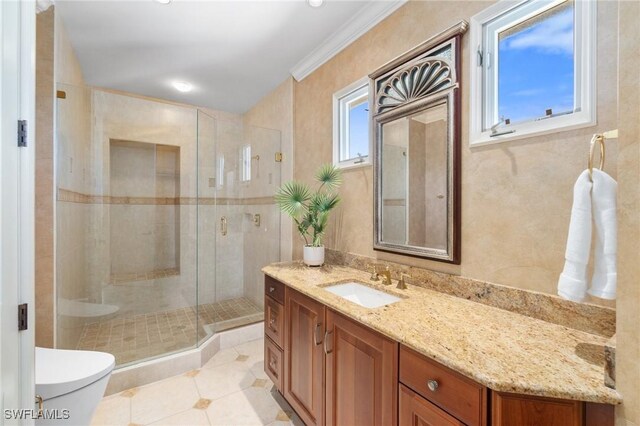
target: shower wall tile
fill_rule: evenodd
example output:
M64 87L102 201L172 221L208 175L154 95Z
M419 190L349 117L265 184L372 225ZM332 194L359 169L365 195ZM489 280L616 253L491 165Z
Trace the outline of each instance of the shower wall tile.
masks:
M216 273L215 292L216 300L223 300L229 298L235 298L243 295L244 278L243 255L244 248L243 233L243 226L242 222L244 219L241 206L235 205L221 205L217 206L218 224L221 217L226 217L227 221L227 235L223 236L218 228L217 234L216 253Z
M280 260L280 212L275 203L270 204L248 205L242 206L245 215L243 236L244 242L244 296L262 308L264 301L264 275L261 271L262 267ZM255 226L253 218L256 213L260 215L260 226Z
M280 164L281 182L285 182L293 179L294 161L294 107L295 81L290 77L264 97L241 117L245 126L257 126L279 130L281 136L280 149L284 157ZM293 224L289 216L281 213L282 226L280 232L280 260L292 260Z

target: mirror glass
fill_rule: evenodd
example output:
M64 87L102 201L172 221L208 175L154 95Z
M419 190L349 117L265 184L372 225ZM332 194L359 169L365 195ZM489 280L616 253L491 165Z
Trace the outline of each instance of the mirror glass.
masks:
M374 249L456 264L460 264L460 95L458 60L461 38L468 25L462 21L386 64L370 75L371 130L374 149Z
M441 250L447 250L447 186L448 164L447 157L448 145L448 105L445 99L411 115L398 118L382 125L382 149L381 162L383 170L381 187L382 241L387 243L431 248Z

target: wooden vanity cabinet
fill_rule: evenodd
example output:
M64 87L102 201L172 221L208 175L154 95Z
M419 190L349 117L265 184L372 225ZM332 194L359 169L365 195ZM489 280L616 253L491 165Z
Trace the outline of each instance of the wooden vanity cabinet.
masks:
M326 317L327 321L326 354L326 389L325 393L326 415L325 420L327 426L356 425L387 426L396 425L398 377L397 372L398 347L397 343L339 314L327 309Z
M265 296L264 300L265 312L265 328L264 371L270 378L281 393L283 391L284 375L284 297L285 287L282 283L267 276L265 279Z
M402 345L400 345L400 382L409 388L429 402L447 413L453 418L468 426L487 426L487 388L464 376ZM401 420L400 424L404 425L416 423L405 423Z
M331 426L355 425L406 426L539 426L614 426L614 407L610 405L529 396L492 391L470 379L388 338L267 276L265 282L265 371L306 425Z
M285 288L284 352L284 397L307 425L367 425L392 426L397 425L398 347L397 343L327 308L322 304L289 288Z
M578 401L548 398L499 392L493 391L492 396L492 409L491 422L492 426L509 426L513 425L530 426L544 425L549 426L614 426L614 406L605 404L587 403Z
M324 305L289 288L285 288L285 310L284 397L307 425L324 425L324 364L325 310Z
M461 422L402 384L400 384L399 409L399 425L424 426L464 426L464 423Z
M492 426L499 426L517 425L526 426L544 425L549 426L583 426L584 422L583 413L583 403L576 401L562 400L513 394L498 392L492 392Z

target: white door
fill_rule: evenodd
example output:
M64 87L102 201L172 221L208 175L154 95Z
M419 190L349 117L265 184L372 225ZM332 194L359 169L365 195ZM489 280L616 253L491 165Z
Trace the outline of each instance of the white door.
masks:
M35 3L31 1L0 0L0 41L1 45L0 80L0 343L0 383L2 395L0 424L33 424L30 413L19 409L34 410L34 199L34 128L35 76L34 72L35 54ZM22 332L18 330L18 306L24 303L28 304L28 328ZM27 147L18 147L18 120L26 120L28 128Z

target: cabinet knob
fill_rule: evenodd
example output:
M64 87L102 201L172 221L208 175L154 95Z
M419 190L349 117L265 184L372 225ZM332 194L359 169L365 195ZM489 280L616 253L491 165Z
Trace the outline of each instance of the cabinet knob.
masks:
M270 293L275 291L275 287L271 286L273 287L270 287L269 291Z
M433 392L437 391L439 384L436 380L430 379L432 380L428 380L427 385L430 391L431 390Z

